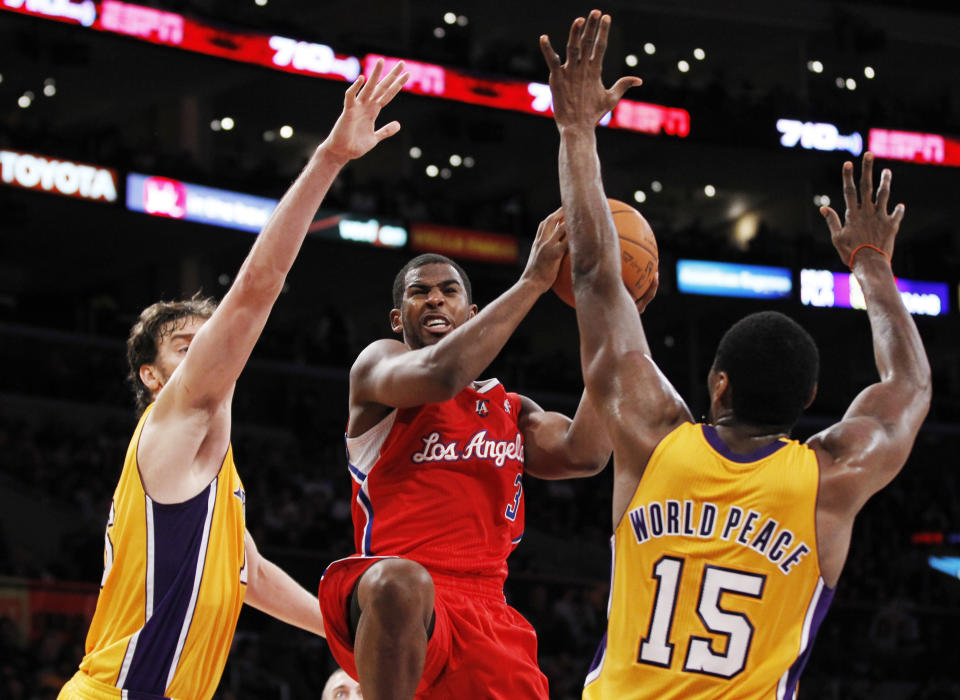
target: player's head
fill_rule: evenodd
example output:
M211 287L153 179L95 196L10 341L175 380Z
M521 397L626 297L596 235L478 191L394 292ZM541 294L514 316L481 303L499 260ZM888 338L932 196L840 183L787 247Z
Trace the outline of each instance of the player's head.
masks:
M322 692L321 700L362 700L362 694L358 683L349 676L342 669L338 668L331 674L326 683Z
M716 421L723 415L731 415L736 422L752 425L790 429L815 396L819 367L819 353L812 338L798 323L778 312L766 311L752 314L733 324L720 341L708 379L711 401L711 421Z
M393 308L390 313L391 326L394 332L403 334L404 342L410 347L415 349L434 344L477 313L477 307L472 302L472 290L468 276L461 266L445 256L431 253L417 256L401 268L395 278L393 286Z
M143 310L131 330L127 343L128 380L134 390L138 411L142 412L168 380L185 355L191 341L199 328L213 313L216 307L214 299L195 296L186 300L155 303Z

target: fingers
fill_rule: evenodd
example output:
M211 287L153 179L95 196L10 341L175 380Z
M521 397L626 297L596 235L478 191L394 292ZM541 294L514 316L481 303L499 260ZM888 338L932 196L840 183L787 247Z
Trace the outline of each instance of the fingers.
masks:
M860 200L862 206L873 202L873 154L868 151L863 155L860 183Z
M584 18L580 17L575 20L571 26L570 34L568 38L566 60L567 63L579 63L581 59L581 55L582 29L585 22Z
M373 85L374 89L378 85L383 67L383 59L377 59L372 73L367 81L367 85ZM363 89L359 96L361 100L367 97L367 90Z
M598 10L593 10L588 15L585 26L582 33L582 55L586 60L593 61L595 57L595 50L597 42L601 15Z
M825 219L832 236L838 236L842 228L839 216L837 214L831 207L825 206L820 208L820 213Z
M891 216L891 220L895 227L898 229L904 217L905 211L905 206L902 202L895 207L895 208Z
M879 187L877 191L876 203L879 211L886 213L889 200L892 176L890 169L883 169L881 173L881 179Z
M403 61L399 61L394 65L390 71L377 85L371 97L372 101L377 101L384 104L392 99L406 81L407 74L402 74L405 67Z
M346 91L344 100L345 106L352 104L355 100L358 92L364 84L365 80L364 76L360 74Z
M390 137L399 132L401 127L399 121L393 121L374 131L374 136L377 138L378 142Z
M385 87L383 92L378 95L377 102L382 106L387 104L393 100L407 82L411 74L405 73L394 78L390 84ZM386 79L382 82L386 83Z
M540 36L539 42L541 51L544 57L550 71L552 72L561 66L560 58L553 48L549 40L548 36L545 34Z
M611 23L611 19L609 15L603 15L600 20L598 34L591 58L601 64L607 47L609 32Z
M646 308L656 295L659 285L659 271L656 271L650 286L645 294L640 299L636 301L636 305L639 312L643 313Z
M633 76L626 76L619 79L607 92L614 98L614 102L618 102L629 88L641 86L643 81L639 77Z
M858 209L857 190L853 180L853 163L847 160L843 165L842 175L843 181L843 193L848 212Z

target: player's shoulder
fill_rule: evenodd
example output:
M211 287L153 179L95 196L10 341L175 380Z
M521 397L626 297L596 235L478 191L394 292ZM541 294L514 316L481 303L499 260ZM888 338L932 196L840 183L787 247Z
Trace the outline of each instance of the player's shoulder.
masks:
M355 373L362 372L373 366L378 362L384 359L410 350L405 344L395 339L387 338L383 338L375 341L366 346L358 355L351 368L351 376L355 376Z

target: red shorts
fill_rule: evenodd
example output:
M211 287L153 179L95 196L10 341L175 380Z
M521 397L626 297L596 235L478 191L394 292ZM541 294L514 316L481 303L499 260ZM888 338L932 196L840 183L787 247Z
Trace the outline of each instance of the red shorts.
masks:
M532 626L515 610L506 604L501 589L472 577L455 577L431 572L435 590L435 623L427 648L424 670L416 695L417 700L461 700L465 698L489 698L493 700L546 700L549 696L547 679L537 666L537 640ZM320 584L319 599L329 647L336 661L355 680L357 675L348 620L350 598L357 581L368 568L384 558L355 556L332 563L325 572Z

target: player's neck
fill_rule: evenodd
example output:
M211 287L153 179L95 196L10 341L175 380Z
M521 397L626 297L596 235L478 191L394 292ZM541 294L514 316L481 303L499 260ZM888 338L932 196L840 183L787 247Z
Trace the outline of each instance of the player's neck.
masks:
M725 415L717 418L714 422L717 434L734 453L747 454L775 441L789 436L789 431L781 426L760 426L747 424L736 421L732 415Z

